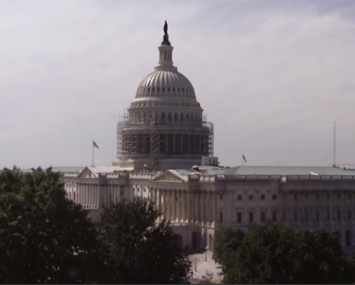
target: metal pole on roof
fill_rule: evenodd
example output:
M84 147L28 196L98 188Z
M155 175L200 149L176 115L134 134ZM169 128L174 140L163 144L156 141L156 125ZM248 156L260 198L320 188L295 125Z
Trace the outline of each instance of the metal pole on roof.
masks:
M92 151L92 166L94 166L94 140L93 138Z
M336 121L334 121L334 136L333 149L334 147L333 152L333 159L334 159L333 163L333 167L336 167Z

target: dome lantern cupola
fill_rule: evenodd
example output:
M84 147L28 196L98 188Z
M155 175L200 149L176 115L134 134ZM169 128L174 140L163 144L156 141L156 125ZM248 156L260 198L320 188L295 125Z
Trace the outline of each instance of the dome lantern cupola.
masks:
M168 69L172 69L177 70L177 68L173 66L172 55L173 48L172 46L162 45L159 48L159 66L155 67L155 70Z
M164 31L163 42L162 42L160 47L159 48L159 66L156 67L155 70L166 69L172 69L177 70L177 68L173 66L172 55L173 48L169 40L169 36L167 32L168 28L168 24L165 20Z

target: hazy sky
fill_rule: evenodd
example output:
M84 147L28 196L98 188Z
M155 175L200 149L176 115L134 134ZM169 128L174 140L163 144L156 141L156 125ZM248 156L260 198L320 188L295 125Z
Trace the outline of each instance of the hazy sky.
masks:
M337 121L337 163L355 163L355 1L329 0L310 1L294 0L171 1L65 0L4 1L0 2L0 167L11 167L16 164L22 168L38 166L83 166L91 164L92 138L100 147L95 156L96 165L110 165L116 158L116 125L120 116L134 98L139 83L158 64L158 47L162 41L164 20L168 20L170 40L174 47L173 60L179 71L189 78L195 89L197 97L208 117L215 125L215 154L223 165L234 166L240 164L243 152L250 165L331 165L333 161L333 121Z

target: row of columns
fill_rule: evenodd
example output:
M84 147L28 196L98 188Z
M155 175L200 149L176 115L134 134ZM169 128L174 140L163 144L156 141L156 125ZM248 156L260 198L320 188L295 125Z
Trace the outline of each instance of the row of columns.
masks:
M74 201L84 206L82 207L91 208L97 208L99 205L99 195L100 193L98 184L84 183L77 183L75 199Z
M216 201L214 192L192 192L176 189L159 189L155 188L151 190L153 193L152 197L158 209L169 219L174 222L198 222L211 223L215 221L216 217Z
M104 193L102 203L106 205L113 202L113 203L117 203L123 200L123 193L121 193L119 185L115 184L108 184L105 188L103 187L101 188L106 189L106 193Z
M77 203L81 204L85 208L97 208L101 207L101 203L106 205L112 202L117 203L123 201L126 197L125 189L121 189L120 185L110 184L105 186L101 186L97 183L77 183L70 185L66 185L66 190L68 198L72 200Z

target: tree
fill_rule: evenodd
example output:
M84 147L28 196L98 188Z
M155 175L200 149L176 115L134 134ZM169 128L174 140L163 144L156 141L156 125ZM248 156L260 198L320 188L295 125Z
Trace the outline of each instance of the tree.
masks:
M229 283L256 283L260 284L283 283L348 283L354 281L352 272L355 267L345 259L342 249L335 235L324 230L324 229L314 232L300 230L288 227L281 227L269 223L264 226L252 226L238 250L229 253L222 265L224 274L224 282Z
M240 246L245 236L244 232L239 229L234 229L226 227L224 227L215 231L215 235L213 249L213 258L218 261L221 262L227 255L230 251L237 251Z
M105 211L102 217L101 231L104 244L101 250L105 257L106 271L105 275L106 279L101 281L108 283L187 283L191 270L191 265L187 257L182 252L177 243L177 238L172 229L169 223L158 211L154 209L154 205L148 200L142 199L137 199L130 202L126 202L117 204L111 204Z
M23 174L15 166L13 170L5 169L0 173L0 283L86 283L95 282L95 268L99 267L97 251L98 245L97 230L88 218L87 213L81 207L66 199L63 186L58 183L59 174L52 172L50 168L43 172L41 168L33 169L32 173Z

